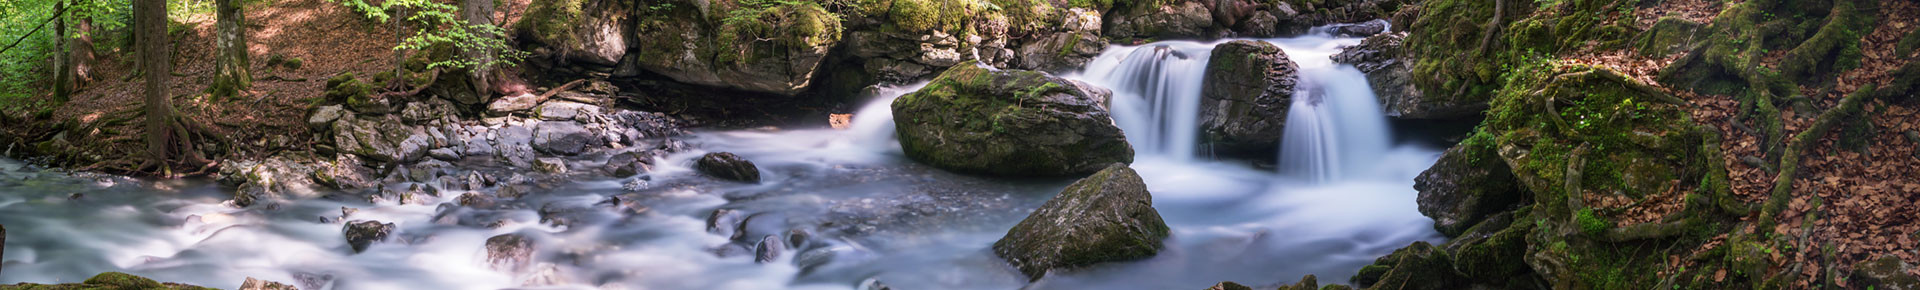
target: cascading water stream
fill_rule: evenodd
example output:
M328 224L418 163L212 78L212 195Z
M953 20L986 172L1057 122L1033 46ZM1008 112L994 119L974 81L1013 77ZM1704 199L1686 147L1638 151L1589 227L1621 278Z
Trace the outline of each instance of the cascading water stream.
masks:
M1095 85L1108 88L1114 92L1112 105L1115 121L1126 133L1129 141L1139 155L1156 155L1182 160L1190 159L1196 150L1200 89L1212 45L1194 42L1166 42L1148 46L1131 47L1111 50L1089 64L1080 78Z
M1284 175L1315 183L1325 183L1368 175L1376 169L1381 152L1386 152L1390 141L1389 130L1363 74L1349 66L1331 66L1301 62L1302 84L1306 89L1296 94L1290 108L1280 150L1280 172Z

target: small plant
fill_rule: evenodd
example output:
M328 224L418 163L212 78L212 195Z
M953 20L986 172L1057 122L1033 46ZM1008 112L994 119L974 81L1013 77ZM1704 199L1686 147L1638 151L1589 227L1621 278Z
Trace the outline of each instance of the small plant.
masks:
M442 59L432 59L426 68L486 68L494 65L518 61L527 54L508 46L505 39L506 30L496 25L472 25L458 18L459 6L428 0L388 0L376 5L364 0L330 0L341 4L376 22L403 21L414 24L411 33L396 44L394 50L421 50L439 44L451 45L463 51L481 51L498 52L494 57L479 59L470 59L459 54ZM407 11L402 19L389 11Z

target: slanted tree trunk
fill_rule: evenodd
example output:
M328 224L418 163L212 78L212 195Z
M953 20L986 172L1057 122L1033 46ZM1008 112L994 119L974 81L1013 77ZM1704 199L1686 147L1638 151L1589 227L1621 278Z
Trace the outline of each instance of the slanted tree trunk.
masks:
M70 54L68 54L66 49L69 44L69 38L67 32L67 16L65 12L66 0L55 1L55 11L62 11L60 15L55 15L53 24L54 28L54 36L55 71L54 92L56 100L63 102L69 99L72 92L73 84Z
M246 41L244 11L235 0L216 0L216 74L213 82L208 89L215 96L232 98L250 87L251 79Z
M170 122L174 118L168 90L168 85L171 69L168 45L166 0L135 0L133 13L135 21L133 26L138 50L138 63L145 76L145 99L147 151L150 163L164 167L171 156L168 149L174 137Z
M464 52L467 58L483 65L470 68L469 75L474 91L482 101L492 98L491 97L489 76L493 70L491 63L494 52L489 49L477 49ZM463 0L461 9L463 14L470 26L480 26L493 24L494 0Z

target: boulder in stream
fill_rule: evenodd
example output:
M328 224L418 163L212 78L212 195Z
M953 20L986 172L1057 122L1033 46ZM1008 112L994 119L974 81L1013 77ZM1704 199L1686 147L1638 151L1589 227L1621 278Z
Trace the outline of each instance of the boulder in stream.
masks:
M521 234L502 234L487 239L485 243L487 254L487 262L490 268L499 271L516 272L531 265L534 248L532 240Z
M1122 131L1114 124L1106 106L1111 93L1106 89L1036 71L1000 70L969 61L949 69L920 90L897 98L891 105L897 133L905 154L911 158L936 167L961 172L1008 176L1059 176L1093 173L1113 163L1131 163L1133 152Z
M1217 150L1233 154L1271 154L1277 151L1294 92L1299 81L1298 66L1277 46L1268 42L1253 40L1235 40L1216 46L1211 54L1203 81L1199 115L1205 138Z
M1492 136L1485 134L1474 134L1466 140L1447 150L1433 166L1416 177L1414 187L1419 192L1417 202L1419 211L1435 220L1435 230L1453 238L1488 217L1521 202L1526 196L1514 178L1512 172L1493 146Z
M570 121L557 121L553 122L543 122L535 126L531 143L533 149L546 153L571 156L580 154L593 147L601 146L604 141L586 128L578 123Z
M993 251L1032 280L1037 280L1053 269L1082 267L1100 263L1136 260L1154 256L1164 247L1163 240L1170 236L1170 230L1152 206L1152 198L1143 181L1132 169L1123 164L1112 164L1105 169L1071 185L1011 229L1008 234L993 245Z
M760 179L760 172L754 163L729 152L717 152L704 155L697 162L696 166L701 172L713 177L722 179L752 183L758 183Z
M346 239L349 245L356 254L362 252L373 243L386 240L392 232L396 226L392 223L383 223L376 221L363 220L348 222L343 230Z
M294 286L287 284L248 277L238 289L239 290L300 290Z

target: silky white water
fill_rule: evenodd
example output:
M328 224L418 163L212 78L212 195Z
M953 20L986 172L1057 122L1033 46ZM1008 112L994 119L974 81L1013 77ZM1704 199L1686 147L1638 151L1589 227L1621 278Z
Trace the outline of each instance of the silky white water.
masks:
M1168 42L1113 47L1074 77L1115 90L1114 115L1139 153L1133 165L1153 193L1155 206L1174 232L1164 251L1150 259L1056 272L1031 284L988 249L1006 230L1073 180L1000 179L952 174L911 162L901 154L886 104L919 85L882 89L854 117L852 128L712 131L685 137L695 149L661 159L642 190L622 189L633 180L589 176L558 183L488 210L446 205L463 191L447 190L424 206L327 198L294 201L275 207L236 208L223 204L231 194L205 182L140 180L87 174L71 175L0 160L0 221L8 230L0 282L77 282L103 271L122 271L166 281L233 289L247 276L324 289L492 289L526 287L566 289L850 289L874 280L902 289L1201 289L1223 280L1262 285L1292 283L1308 273L1338 284L1376 258L1413 241L1440 241L1429 220L1417 212L1411 180L1437 157L1435 149L1395 145L1361 75L1350 67L1324 60L1339 47L1359 40L1312 35L1273 40L1301 65L1304 89L1295 99L1278 172L1251 168L1245 161L1200 159L1195 122L1200 78L1212 43ZM688 164L702 153L729 151L756 162L763 172L761 184L718 182L698 175ZM504 233L520 233L535 240L535 262L521 270L494 270L485 263L485 239ZM359 209L346 219L391 222L399 226L391 238L355 255L346 245L339 223L320 219L340 216L341 206ZM793 229L808 231L813 239L768 263L755 263L752 242L769 235L783 238ZM706 230L706 219L716 208L745 212L743 242ZM541 221L543 208L552 217L569 221L563 225Z

